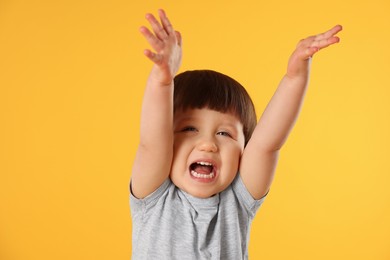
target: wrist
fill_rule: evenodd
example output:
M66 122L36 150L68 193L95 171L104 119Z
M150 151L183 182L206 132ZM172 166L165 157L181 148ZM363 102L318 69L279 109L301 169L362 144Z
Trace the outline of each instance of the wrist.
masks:
M174 75L170 73L168 73L162 70L157 66L153 66L153 67L148 79L148 84L158 87L172 87L173 85L174 79Z
M309 79L308 74L304 75L305 74L298 74L290 75L287 73L286 73L282 80L283 84L283 85L288 86L291 88L304 88L307 86Z
M298 55L292 55L288 62L286 74L287 77L292 79L299 78L304 79L309 77L312 59L311 58L303 60L296 56Z

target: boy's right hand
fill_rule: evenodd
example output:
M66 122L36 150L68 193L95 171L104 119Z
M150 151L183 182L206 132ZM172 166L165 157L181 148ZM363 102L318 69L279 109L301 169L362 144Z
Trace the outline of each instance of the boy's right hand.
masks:
M174 30L164 11L161 8L158 12L161 21L161 25L152 14L146 14L146 18L149 22L154 33L144 26L140 27L140 32L146 39L155 52L154 52L149 49L144 50L144 55L150 59L155 64L149 78L154 83L162 86L171 85L175 76L179 69L181 63L182 51L181 44L182 46L182 41L180 33Z

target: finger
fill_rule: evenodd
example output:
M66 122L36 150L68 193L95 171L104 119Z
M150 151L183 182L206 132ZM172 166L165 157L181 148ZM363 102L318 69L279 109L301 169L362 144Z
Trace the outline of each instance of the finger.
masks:
M302 58L307 59L311 58L314 54L320 50L320 48L316 47L310 47L306 48L305 52L305 56Z
M316 36L315 41L312 46L318 47L320 49L325 48L340 41L340 38L336 36L335 35L342 30L342 26L341 25L337 25L332 28L324 33L320 34Z
M156 64L159 64L161 60L160 56L148 49L145 49L144 51L144 55L149 59Z
M300 41L298 45L298 46L307 47L314 47L323 48L328 46L339 41L336 40L340 38L333 36L336 34L343 29L340 25L336 25L331 29L323 33L314 36L310 36L305 39Z
M335 36L330 37L332 38L327 38L319 41L315 41L312 45L312 47L319 47L317 48L322 49L327 47L331 45L339 42L340 40L340 38Z
M310 36L304 39L300 40L297 46L297 48L306 48L312 45L316 38L316 36Z
M143 26L139 29L141 33L145 38L150 45L154 50L159 51L163 48L163 44L160 39L159 39L147 28Z
M338 32L342 30L342 26L341 25L337 25L335 26L329 30L323 33L319 34L316 36L316 40L321 40L330 38L337 34Z
M150 24L154 33L158 39L163 40L167 38L168 36L167 32L165 30L153 15L148 13L147 15L146 13L146 18Z
M178 45L181 47L182 45L182 37L180 32L179 31L175 31L175 33Z
M171 23L166 15L165 11L163 9L159 9L158 12L160 17L161 23L162 24L165 31L168 35L172 35L174 32L174 31L173 27Z

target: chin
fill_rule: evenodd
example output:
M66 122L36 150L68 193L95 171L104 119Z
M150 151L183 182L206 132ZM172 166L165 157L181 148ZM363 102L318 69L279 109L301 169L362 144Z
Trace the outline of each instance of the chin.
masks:
M217 187L209 187L201 185L197 187L196 186L198 185L184 184L183 185L183 181L181 179L177 179L173 176L171 175L170 177L172 182L181 190L189 194L194 197L201 198L208 198L213 196L220 192L221 191L219 191L215 189Z

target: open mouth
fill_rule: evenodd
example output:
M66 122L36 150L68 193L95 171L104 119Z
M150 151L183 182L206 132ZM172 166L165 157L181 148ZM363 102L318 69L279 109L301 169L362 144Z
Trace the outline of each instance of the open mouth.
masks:
M198 162L192 163L190 166L190 173L193 177L201 179L205 179L205 180L214 178L216 174L215 172L215 168L213 164L209 162L200 161Z

